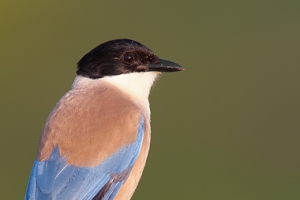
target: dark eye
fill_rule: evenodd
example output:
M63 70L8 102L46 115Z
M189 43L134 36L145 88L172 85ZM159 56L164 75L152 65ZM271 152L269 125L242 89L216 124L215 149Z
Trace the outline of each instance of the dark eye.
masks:
M128 53L126 53L123 58L124 60L124 62L128 63L128 64L133 62L134 60L134 56L132 54Z

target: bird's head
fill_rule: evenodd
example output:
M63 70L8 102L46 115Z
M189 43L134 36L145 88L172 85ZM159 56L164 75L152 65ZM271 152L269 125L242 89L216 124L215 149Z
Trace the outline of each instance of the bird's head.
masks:
M77 75L94 79L102 78L102 77L139 72L148 72L152 71L159 72L169 72L182 71L184 68L179 65L179 64L160 58L148 48L140 43L133 40L127 39L119 39L106 42L98 46L85 55L78 63Z

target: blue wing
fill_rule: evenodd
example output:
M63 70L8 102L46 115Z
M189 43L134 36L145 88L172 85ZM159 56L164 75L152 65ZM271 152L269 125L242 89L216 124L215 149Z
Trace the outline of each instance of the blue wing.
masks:
M142 145L144 133L144 119L142 119L139 125L137 137L135 141L129 145L123 147L96 167L79 167L71 165L67 165L65 159L59 155L59 147L56 147L53 151L49 159L41 162L39 161L35 161L33 166L25 196L25 200L47 200L54 199L58 200L75 199L98 199L111 200L115 197L122 185L127 179L138 156Z

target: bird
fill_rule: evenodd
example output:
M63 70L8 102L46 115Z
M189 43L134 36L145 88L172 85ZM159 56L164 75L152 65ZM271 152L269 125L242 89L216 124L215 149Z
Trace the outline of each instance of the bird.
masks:
M47 118L40 137L37 152L30 175L24 200L90 200L130 200L141 178L149 150L151 137L150 112L148 96L153 85L162 72L173 72L185 70L182 66L174 62L160 58L151 50L139 42L129 39L115 39L103 43L93 49L81 58L77 64L76 76L71 88L58 102Z

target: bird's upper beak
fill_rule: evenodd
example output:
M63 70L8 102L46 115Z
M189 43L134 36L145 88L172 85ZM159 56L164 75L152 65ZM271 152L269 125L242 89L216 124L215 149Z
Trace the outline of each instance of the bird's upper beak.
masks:
M148 71L152 71L165 72L171 72L180 71L184 70L184 68L178 64L174 62L163 59L158 59L158 61L154 63L150 63L147 65Z

